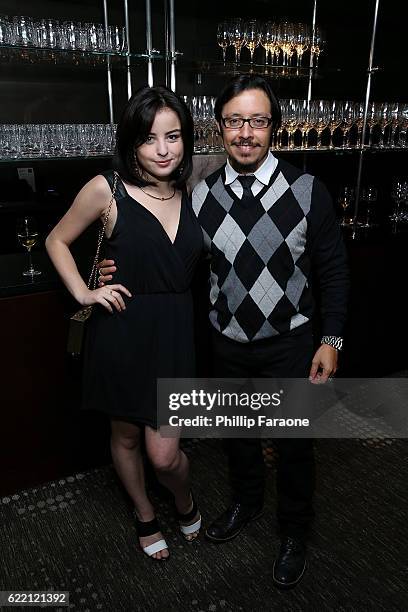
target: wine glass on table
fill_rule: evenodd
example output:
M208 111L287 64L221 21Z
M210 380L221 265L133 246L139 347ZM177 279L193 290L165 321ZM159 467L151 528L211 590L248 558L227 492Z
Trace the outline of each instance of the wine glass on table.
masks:
M394 209L392 214L389 218L395 225L401 221L401 204L403 203L406 196L406 185L403 181L399 180L395 180L392 187L391 196L394 202Z
M373 204L377 201L377 188L371 185L362 190L361 200L366 203L366 218L363 227L369 228L373 226L372 219L372 208Z
M33 277L41 274L41 271L34 269L32 262L31 249L38 241L39 237L36 221L33 217L27 216L17 221L17 236L18 240L23 247L27 249L29 261L29 268L21 273L25 276L29 276Z
M349 227L352 221L350 218L346 218L346 211L352 203L354 198L354 189L349 186L344 186L340 192L337 200L343 210L343 218L341 224L342 227Z

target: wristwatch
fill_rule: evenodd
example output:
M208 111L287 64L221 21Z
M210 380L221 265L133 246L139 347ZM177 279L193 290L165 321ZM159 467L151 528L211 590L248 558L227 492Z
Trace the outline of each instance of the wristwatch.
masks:
M343 347L343 338L338 336L323 336L321 339L321 344L326 344L330 346L331 346L339 351L341 351Z

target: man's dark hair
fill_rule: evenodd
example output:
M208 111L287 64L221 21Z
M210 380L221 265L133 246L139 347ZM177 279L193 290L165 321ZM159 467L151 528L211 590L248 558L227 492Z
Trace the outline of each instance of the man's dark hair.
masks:
M165 87L152 87L144 86L137 91L128 102L121 116L116 133L116 145L113 165L123 179L131 184L141 187L155 183L147 181L142 177L140 169L135 162L135 149L145 143L149 135L157 112L165 108L171 109L178 115L181 126L181 132L184 148L184 155L181 163L170 178L175 181L175 186L179 188L183 187L190 176L192 171L192 157L194 149L194 128L192 116L185 102L169 89Z
M281 123L281 110L279 101L271 86L263 77L252 75L239 75L234 77L229 81L216 99L214 110L215 117L220 126L222 126L221 120L223 107L232 99L244 91L254 89L262 90L266 94L270 101L271 106L272 126L272 134L277 131Z

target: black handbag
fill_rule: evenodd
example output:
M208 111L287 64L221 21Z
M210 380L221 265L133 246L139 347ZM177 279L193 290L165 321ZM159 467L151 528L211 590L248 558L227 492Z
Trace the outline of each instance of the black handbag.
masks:
M67 343L67 351L73 356L79 356L83 348L87 324L93 310L93 305L88 305L75 312L70 318ZM98 264L100 249L113 202L114 201L118 177L118 173L114 172L114 180L112 190L112 194L108 210L103 221L103 226L99 233L96 252L90 276L87 285L88 289L96 289L98 273L97 263Z

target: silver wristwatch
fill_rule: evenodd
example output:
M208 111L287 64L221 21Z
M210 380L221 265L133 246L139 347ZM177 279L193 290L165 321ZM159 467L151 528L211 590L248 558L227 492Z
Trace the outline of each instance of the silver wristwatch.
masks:
M326 344L330 346L331 346L339 351L341 351L343 347L343 338L338 336L323 336L321 339L321 344Z

